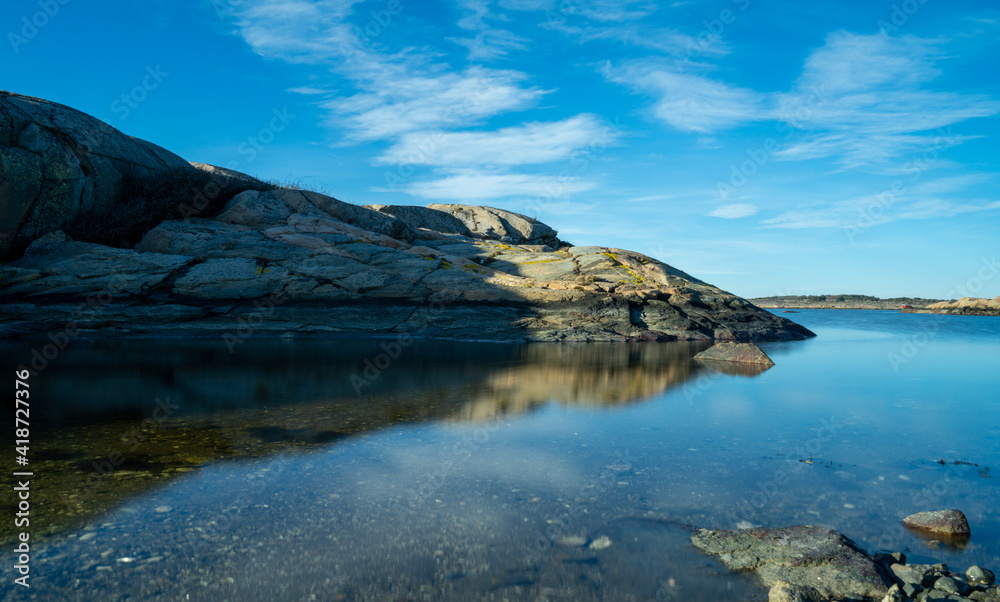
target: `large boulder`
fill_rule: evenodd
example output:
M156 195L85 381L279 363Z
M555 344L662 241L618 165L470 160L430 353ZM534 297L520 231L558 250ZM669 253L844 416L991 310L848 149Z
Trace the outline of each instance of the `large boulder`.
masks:
M80 224L112 210L125 176L143 178L170 171L194 169L183 159L149 142L130 137L97 119L69 107L41 99L0 91L0 199L0 257L23 250L33 240L45 234Z
M731 570L755 573L767 587L774 587L784 582L782 589L799 589L799 599L808 599L814 589L828 600L882 600L892 583L886 569L851 540L836 531L812 526L795 526L775 529L717 530L699 530L692 538L692 543L706 553L717 556Z

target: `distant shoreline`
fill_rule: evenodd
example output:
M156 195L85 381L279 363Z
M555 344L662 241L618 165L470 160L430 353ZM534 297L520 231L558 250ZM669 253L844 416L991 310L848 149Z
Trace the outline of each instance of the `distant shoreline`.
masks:
M787 310L806 309L840 309L863 310L892 310L897 311L911 309L924 309L941 300L917 298L897 298L881 299L873 296L861 295L844 294L840 295L773 296L749 299L750 302L763 309L783 309Z

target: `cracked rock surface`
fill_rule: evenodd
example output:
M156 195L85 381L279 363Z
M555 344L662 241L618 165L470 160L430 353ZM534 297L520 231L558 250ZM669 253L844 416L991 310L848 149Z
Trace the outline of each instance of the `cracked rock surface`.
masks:
M133 164L149 171L189 164L154 145L128 137L93 118L58 104L5 93L0 95L0 190L5 195L0 220L7 241L22 236L28 243L22 256L0 267L0 337L45 332L68 323L85 331L132 334L249 332L253 334L316 333L386 334L496 341L783 340L814 336L808 330L648 256L625 250L593 246L573 246L559 240L555 229L534 219L501 209L463 205L400 206L386 205L356 206L316 192L285 189L240 192L213 215L163 221L148 231L131 250L72 240L54 227L82 216L94 206L115 202L94 174L100 165ZM57 222L38 213L43 191L80 180L83 192L62 198ZM46 146L25 142L29 136L48 136ZM17 206L9 201L18 186L18 199L35 199ZM117 168L104 174L110 183L122 171ZM229 179L250 176L228 172Z

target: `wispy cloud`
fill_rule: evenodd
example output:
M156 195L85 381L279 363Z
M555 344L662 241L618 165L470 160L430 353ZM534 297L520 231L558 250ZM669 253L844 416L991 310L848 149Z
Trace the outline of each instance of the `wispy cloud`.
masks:
M748 89L735 87L698 75L678 73L664 62L637 60L620 67L606 65L603 71L608 80L651 95L655 98L654 115L679 130L708 134L720 130L771 118L772 112L769 106L768 96Z
M488 132L449 132L437 131L406 134L392 147L377 159L377 163L446 166L481 165L523 165L544 163L568 159L577 150L599 141L605 144L615 140L615 134L594 115L583 114L562 121L545 123L531 123Z
M260 55L292 62L317 64L330 69L337 88L354 88L355 93L320 103L329 112L324 125L345 132L345 142L352 143L388 139L410 132L435 128L454 129L477 124L496 115L529 107L547 92L525 84L529 76L517 71L491 69L475 65L456 71L448 65L434 62L437 54L410 49L394 53L377 50L373 44L364 44L356 38L349 19L358 0L247 0L238 6L237 33Z
M480 201L508 197L529 197L562 198L572 194L589 190L594 187L596 183L574 178L562 178L549 176L518 174L493 174L475 170L468 170L436 180L415 183L406 188L407 192L415 196L431 199L462 201Z
M719 207L710 212L709 216L727 219L735 219L747 217L754 215L759 211L755 205L749 204L727 204Z
M970 188L985 183L994 178L995 174L967 174L960 176L940 178L919 183L894 194L887 190L872 194L843 200L832 203L815 203L804 205L763 221L764 227L791 229L824 228L849 228L861 225L867 227L904 219L911 220L952 217L957 215L995 210L1000 208L1000 201L984 200L956 200L957 196L967 197ZM944 198L940 195L949 195L954 198Z
M358 82L366 90L355 95L326 102L322 106L331 112L326 125L348 129L350 142L387 139L411 132L440 128L453 129L477 124L492 116L529 107L546 92L535 87L524 87L520 84L527 78L520 72L471 67L461 72L450 72L431 75L406 74L396 78L374 82Z
M473 33L473 37L448 38L452 41L466 47L469 51L469 59L474 60L487 61L506 56L510 52L516 50L526 50L529 39L515 34L507 29L499 28L489 24L486 20L501 21L509 20L504 16L491 10L491 0L459 0L459 5L468 12L458 23L459 27Z
M939 129L973 118L990 116L1000 112L1000 103L986 96L933 91L923 88L941 73L935 64L944 58L941 47L947 41L882 35L862 35L839 32L828 35L825 45L810 54L793 91L780 96L776 110L778 118L810 134L803 140L780 151L777 155L780 159L797 160L834 157L843 168L878 167L906 155L925 150L934 145ZM970 137L950 137L948 145L959 144Z

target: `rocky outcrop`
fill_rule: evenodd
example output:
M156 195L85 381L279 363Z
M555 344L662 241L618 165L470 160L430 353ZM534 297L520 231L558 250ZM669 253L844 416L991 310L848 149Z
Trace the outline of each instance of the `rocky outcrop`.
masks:
M554 249L561 246L555 230L547 225L526 216L491 207L456 204L431 204L428 208L448 213L459 219L474 233L488 239L514 244L545 245Z
M234 321L259 314L266 304L266 319L257 319L240 333L408 333L416 336L505 341L589 341L791 339L813 336L810 331L650 257L616 248L571 246L559 240L554 229L529 217L495 208L437 204L426 208L382 205L356 206L319 193L291 189L247 190L264 184L248 176L208 165L184 168L239 184L240 192L194 213L168 206L175 198L159 191L158 219L140 216L149 227L133 228L111 242L75 240L61 232L47 232L62 223L39 215L28 202L23 216L3 222L18 224L13 236L34 240L20 257L0 269L0 335L13 335L44 331L62 323L110 332L157 333L166 330L204 333L232 331ZM162 149L129 138L91 118L83 119L61 106L44 121L90 143L88 154L73 154L83 166L81 157L167 169L181 165ZM44 101L8 95L3 100L20 116L16 130L23 133L35 125L24 104L45 118ZM91 209L113 204L113 174L94 201L62 215L63 221L86 220ZM28 152L21 164L47 169L58 162ZM131 210L142 215L143 203L130 202ZM163 308L161 319L149 321L156 308ZM81 316L71 309L83 303L87 309ZM100 142L113 149L95 155Z
M755 344L747 343L721 342L696 355L693 359L704 361L713 361L732 362L746 364L754 364L769 367L775 364L768 355Z
M776 529L720 530L699 530L692 538L692 543L706 553L717 556L731 570L755 573L767 587L777 587L785 592L787 600L864 600L882 600L892 583L886 569L852 541L836 531L810 526L796 526Z
M111 209L122 181L127 176L146 177L173 170L194 170L186 161L154 144L128 136L95 118L60 104L40 99L0 91L0 199L0 258L12 248L19 250L41 235L84 222Z
M944 301L931 304L922 309L905 309L900 313L920 313L956 315L1000 316L1000 296L992 299L964 297L956 301Z

